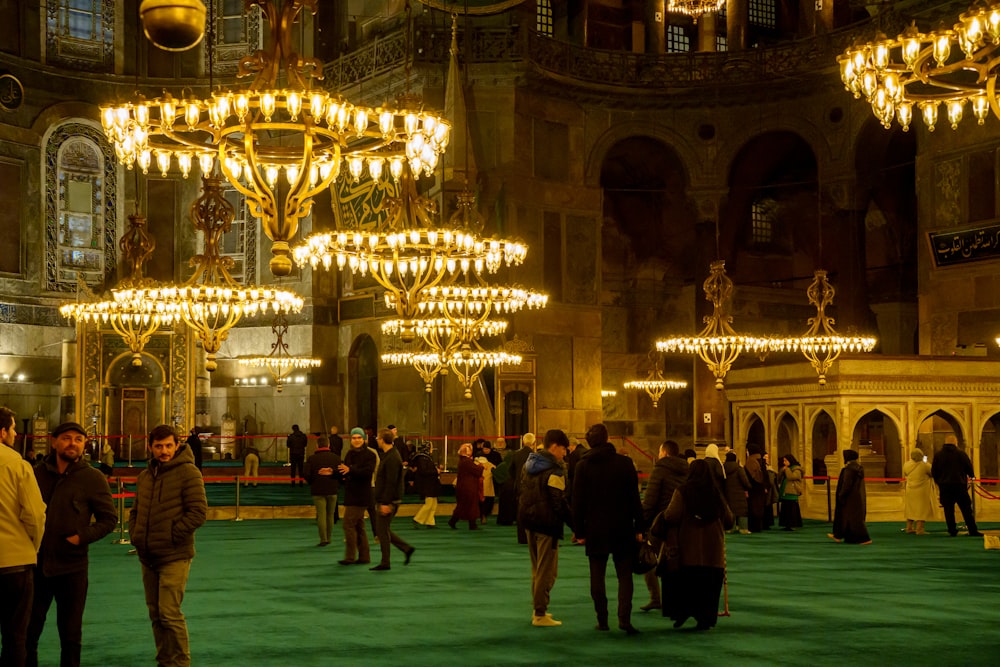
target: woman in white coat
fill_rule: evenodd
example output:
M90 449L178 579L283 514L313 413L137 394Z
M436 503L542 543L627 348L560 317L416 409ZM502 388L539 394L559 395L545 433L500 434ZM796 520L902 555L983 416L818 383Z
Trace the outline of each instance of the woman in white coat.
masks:
M910 460L904 464L902 471L905 478L904 512L906 520L906 533L925 534L925 522L934 519L933 490L932 486L931 467L921 449L915 448L911 451Z

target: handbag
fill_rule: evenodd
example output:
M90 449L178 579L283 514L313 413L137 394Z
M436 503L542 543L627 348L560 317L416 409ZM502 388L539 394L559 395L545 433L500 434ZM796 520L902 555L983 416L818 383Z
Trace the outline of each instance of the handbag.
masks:
M634 574L644 574L657 567L659 559L659 551L648 539L638 544L636 557L633 560L632 570Z
M663 577L680 569L679 539L678 529L672 526L667 532L658 555L658 563L656 567L656 573L658 577Z

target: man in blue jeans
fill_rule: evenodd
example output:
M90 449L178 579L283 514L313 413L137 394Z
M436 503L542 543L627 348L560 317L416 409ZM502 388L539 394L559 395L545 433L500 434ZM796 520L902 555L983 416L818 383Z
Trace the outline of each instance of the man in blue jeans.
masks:
M39 552L34 581L34 597L28 631L26 665L38 665L38 645L50 606L55 600L57 612L56 619L61 648L61 666L79 665L81 659L83 618L88 588L88 545L103 538L114 529L117 523L117 515L106 477L82 459L87 437L82 425L72 422L66 422L56 427L51 434L52 450L35 468L35 474L42 497L47 506L45 532Z
M187 627L181 608L191 563L194 556L194 532L206 521L207 503L202 475L195 465L193 454L187 445L181 445L173 428L167 425L159 425L149 435L150 457L147 468L138 476L136 497L130 512L129 527L131 541L140 559L145 597L157 650L157 665L186 666L191 664Z

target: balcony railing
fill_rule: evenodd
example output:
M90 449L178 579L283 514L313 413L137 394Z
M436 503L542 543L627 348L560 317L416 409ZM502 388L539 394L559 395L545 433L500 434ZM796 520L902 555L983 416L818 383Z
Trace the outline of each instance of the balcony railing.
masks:
M526 27L515 25L504 28L481 28L458 32L459 60L478 64L495 62L522 63L544 75L552 75L584 87L659 90L723 85L740 86L796 79L835 67L835 57L860 37L870 37L871 23L867 21L823 35L735 52L702 52L662 54L644 54L588 48L543 36ZM328 63L324 68L326 83L334 91L380 76L404 66L411 56L414 64L437 64L443 66L447 63L451 32L447 27L418 24L414 31L411 53L407 53L405 28L374 39L359 49ZM881 29L888 34L902 32L906 20L890 12L881 18ZM472 44L465 44L466 34L471 35Z

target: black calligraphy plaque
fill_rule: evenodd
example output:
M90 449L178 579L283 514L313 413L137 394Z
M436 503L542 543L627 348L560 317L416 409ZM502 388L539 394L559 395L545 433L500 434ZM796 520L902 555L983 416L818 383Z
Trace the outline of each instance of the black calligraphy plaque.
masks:
M963 230L952 230L945 232L932 232L928 234L932 253L936 266L940 267L975 261L1000 258L1000 222L991 225Z

